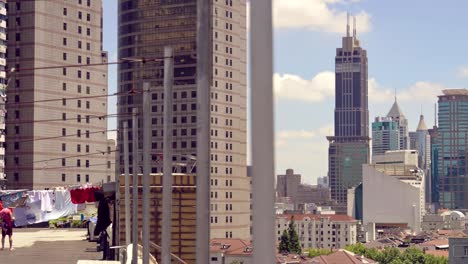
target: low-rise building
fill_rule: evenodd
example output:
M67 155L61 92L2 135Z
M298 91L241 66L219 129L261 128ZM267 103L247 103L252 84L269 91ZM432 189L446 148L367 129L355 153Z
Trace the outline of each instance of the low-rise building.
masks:
M468 263L468 237L450 237L449 240L449 263L452 264L463 264Z
M302 249L313 248L343 248L351 244L355 244L357 241L357 229L358 221L350 216L342 215L325 215L303 214L276 215L276 233L278 241L279 241L284 230L287 230L291 221L294 221L294 225L299 237L300 242Z
M423 231L448 230L461 230L465 229L466 219L465 215L459 211L446 211L440 214L428 214L423 217L422 228Z
M212 239L210 245L210 264L225 264L236 263L248 264L252 264L252 255L253 249L251 243L248 241L240 239Z
M425 195L424 172L418 168L418 155L417 151L409 150L403 150L399 151L389 151L382 155L376 155L372 164L363 165L363 224L374 223L377 229L398 228L405 229L409 229L416 233L421 232L421 226L422 218L425 213Z

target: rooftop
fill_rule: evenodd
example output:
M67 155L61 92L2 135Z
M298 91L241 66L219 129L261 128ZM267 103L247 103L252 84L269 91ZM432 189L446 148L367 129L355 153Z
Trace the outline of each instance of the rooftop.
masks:
M468 90L466 89L447 89L442 91L444 95L468 95Z
M227 255L251 255L253 250L251 242L247 241L248 240L236 239L226 239L222 238L224 239L212 239L210 245L210 252L215 253L223 253Z
M313 258L313 262L311 263L324 264L332 264L336 263L343 264L373 264L373 263L377 264L378 262L375 261L355 254L349 251L342 249L341 249L336 252L329 255L324 255Z
M397 102L396 98L395 97L395 101L390 110L388 114L387 113L387 117L395 118L400 117L405 117Z
M322 218L327 218L331 220L329 221L349 222L356 222L358 221L354 218L346 215L327 215L307 214L283 214L281 215L277 215L276 218L281 218L290 220L294 217L295 222L296 221L304 221L308 219L313 220L319 220Z

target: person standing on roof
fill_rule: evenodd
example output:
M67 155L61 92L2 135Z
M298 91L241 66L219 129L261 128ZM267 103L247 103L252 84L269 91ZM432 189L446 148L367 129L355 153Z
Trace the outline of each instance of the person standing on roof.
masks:
M2 221L1 227L2 229L2 246L1 250L4 250L5 242L5 238L8 234L9 238L9 247L10 251L13 250L13 242L12 238L13 232L13 222L14 218L12 212L9 208L5 208L0 211L0 217Z

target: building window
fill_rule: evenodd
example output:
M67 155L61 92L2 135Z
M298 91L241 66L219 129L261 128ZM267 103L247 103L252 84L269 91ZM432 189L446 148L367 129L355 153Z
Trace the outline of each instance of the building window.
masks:
M18 57L22 54L21 53L20 48L16 48L15 51L15 56Z
M63 53L63 60L67 60L67 53Z
M62 158L62 165L63 167L66 166L66 159L64 158Z
M17 41L21 41L21 34L20 33L16 33L15 36L15 40Z
M62 143L62 151L66 151L66 143Z
M77 182L80 182L81 181L81 177L80 174L77 174Z
M86 182L89 182L89 175L85 175L85 178Z
M91 16L88 12L87 17L87 21L91 21Z
M65 30L66 32L67 28L67 23L63 23L63 30Z
M464 256L468 256L468 246L464 246Z
M87 36L90 36L91 35L91 31L90 28L87 28Z
M78 19L80 19L81 21L82 17L82 13L80 10L78 13Z
M82 41L78 41L78 48L81 49L82 47Z
M66 46L67 46L67 38L63 38L63 45Z
M81 34L82 32L82 27L80 26L78 26L78 34Z
M66 174L62 174L61 176L62 180L62 182L65 182L66 180Z
M63 8L63 15L66 16L67 16L67 8Z
M15 181L19 181L19 174L18 173L14 173L14 179Z

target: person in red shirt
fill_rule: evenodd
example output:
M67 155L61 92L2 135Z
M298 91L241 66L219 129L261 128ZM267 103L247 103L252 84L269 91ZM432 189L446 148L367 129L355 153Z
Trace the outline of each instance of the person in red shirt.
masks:
M2 220L2 246L1 250L4 250L5 242L5 238L8 234L9 238L9 247L10 251L13 250L13 242L12 238L13 232L13 222L14 218L12 212L9 208L5 208L0 211L0 217Z

